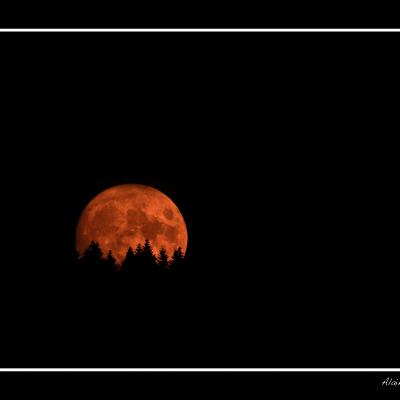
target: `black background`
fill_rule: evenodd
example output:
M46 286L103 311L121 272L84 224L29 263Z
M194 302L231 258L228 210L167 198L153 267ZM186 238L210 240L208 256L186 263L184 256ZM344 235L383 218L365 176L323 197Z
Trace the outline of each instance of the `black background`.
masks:
M89 1L50 4L42 2L20 5L8 4L0 7L0 27L5 28L215 28L351 28L398 28L399 24L395 7L387 4L368 4L357 2L318 3L309 1L297 2L248 2L244 4L228 2L195 2L191 3L174 1L166 2L152 2L140 4L117 2L101 4Z
M61 392L67 396L73 396L78 393L90 396L106 395L116 398L124 398L130 395L134 396L139 393L150 397L162 395L171 396L181 399L193 394L197 398L202 398L214 394L222 396L237 396L255 398L273 393L282 395L298 393L321 396L328 391L333 394L339 395L344 393L358 395L363 394L374 395L393 394L398 393L398 386L387 386L381 384L390 376L396 380L394 373L380 372L337 372L333 373L309 372L268 372L217 372L161 372L142 373L114 372L60 372L56 373L52 372L22 372L18 373L1 373L3 387L17 394L33 393L49 399Z
M398 359L397 247L395 214L397 157L393 137L398 129L397 78L394 42L387 35L301 34L34 34L3 35L2 87L2 228L2 367L395 367ZM90 199L108 186L131 182L153 185L175 200L188 225L190 273L165 282L137 282L131 286L119 280L89 280L67 270L74 246L74 232L80 212Z

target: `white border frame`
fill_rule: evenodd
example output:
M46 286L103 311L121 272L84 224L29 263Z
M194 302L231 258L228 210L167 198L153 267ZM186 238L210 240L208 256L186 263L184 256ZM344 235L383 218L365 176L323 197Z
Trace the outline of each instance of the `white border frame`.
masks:
M400 28L378 28L374 29L354 28L355 29L347 28L323 28L319 29L305 28L304 29L298 28L282 29L278 28L264 29L253 28L249 29L243 28L244 29L216 28L171 28L159 28L155 29L141 28L128 29L122 28L111 28L107 29L93 28L28 28L19 29L9 28L0 28L0 32L400 32Z
M0 372L400 372L400 368L0 368ZM213 29L135 29L84 29L80 28L74 29L45 29L41 28L35 29L0 29L0 32L400 32L400 29L306 29Z
M400 368L0 368L0 372L400 372Z

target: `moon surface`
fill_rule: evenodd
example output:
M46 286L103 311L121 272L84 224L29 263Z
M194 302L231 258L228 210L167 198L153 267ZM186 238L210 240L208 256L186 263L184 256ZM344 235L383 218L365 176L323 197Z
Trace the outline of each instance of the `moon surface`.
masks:
M119 264L123 261L129 246L135 249L138 244L143 244L145 240L149 240L155 254L159 252L161 248L165 249L170 257L179 246L185 254L187 246L188 238L186 225L183 216L171 199L161 192L149 186L137 184L126 184L109 188L99 194L90 201L81 214L76 231L76 247L81 257L92 241L97 241L105 256L110 249Z

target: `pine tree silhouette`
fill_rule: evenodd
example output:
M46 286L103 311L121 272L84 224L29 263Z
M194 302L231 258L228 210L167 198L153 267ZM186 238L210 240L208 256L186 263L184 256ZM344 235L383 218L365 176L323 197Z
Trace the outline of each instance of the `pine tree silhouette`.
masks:
M181 271L184 266L185 261L184 259L184 255L182 251L181 247L177 247L179 248L174 251L170 265L170 269L173 271Z
M148 275L154 273L158 271L158 267L156 257L153 252L153 250L149 240L147 239L146 239L142 249L142 251L140 255L140 264L144 274Z
M183 251L180 247L174 251L171 261L165 249L161 248L157 256L154 253L150 242L147 238L144 244L138 244L135 251L129 246L125 257L120 266L116 262L111 250L107 253L107 257L104 259L102 250L97 242L93 241L85 251L81 258L78 252L74 253L73 266L80 272L93 274L112 273L126 273L132 276L137 276L162 275L167 272L171 271L175 272L186 271L187 267Z
M129 245L125 258L121 264L121 266L120 271L124 273L130 273L134 272L134 270L136 262L136 255L131 247Z
M161 248L159 252L159 254L157 258L157 263L159 267L163 270L168 270L169 266L169 259L166 250L163 248Z
M88 273L98 272L103 262L103 254L98 242L92 241L88 248L85 250L84 254L80 260L80 264L83 272L90 272Z
M155 258L152 247L148 239L146 239L143 247L142 254L143 260L149 264L153 263L155 262Z
M116 264L116 259L113 257L112 252L113 251L109 250L107 257L104 262L104 267L105 271L104 272L108 273L115 272L117 267Z
M143 246L139 243L136 248L135 250L135 254L138 258L139 257L142 255L143 251Z

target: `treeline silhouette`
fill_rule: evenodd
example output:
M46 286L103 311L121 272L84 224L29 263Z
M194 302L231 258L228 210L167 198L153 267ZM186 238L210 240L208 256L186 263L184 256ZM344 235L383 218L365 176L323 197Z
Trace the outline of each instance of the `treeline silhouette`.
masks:
M151 245L147 238L143 244L138 244L135 250L129 247L123 261L118 264L111 250L105 256L98 242L92 241L81 257L77 251L75 258L75 266L81 273L106 274L112 274L114 273L130 275L155 275L178 272L184 270L186 266L185 258L182 250L179 246L175 251L170 259L165 249L161 249L158 254L155 254Z

